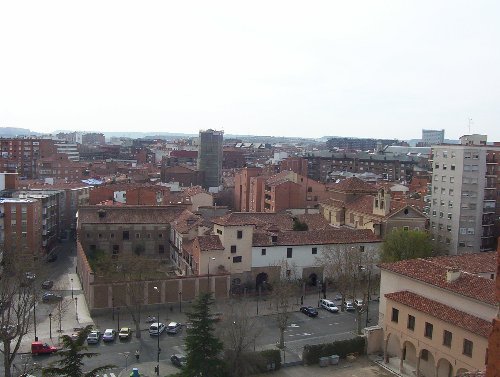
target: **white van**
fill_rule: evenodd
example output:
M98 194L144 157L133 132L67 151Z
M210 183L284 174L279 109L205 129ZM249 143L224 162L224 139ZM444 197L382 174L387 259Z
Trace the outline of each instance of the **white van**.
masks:
M150 325L149 330L149 334L152 336L157 336L161 335L162 332L165 331L166 327L165 324L161 323L157 322L159 323L154 323Z
M325 309L333 313L338 313L339 309L338 308L332 301L325 299L321 299L320 302L320 306Z

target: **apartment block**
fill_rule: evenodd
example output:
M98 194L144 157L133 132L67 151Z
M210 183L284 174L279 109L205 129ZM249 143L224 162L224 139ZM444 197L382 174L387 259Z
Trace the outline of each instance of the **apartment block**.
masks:
M442 144L444 143L444 137L445 131L444 129L440 130L435 130L423 129L422 132L422 143L421 141L422 146L430 146Z
M498 198L500 193L499 182L500 146L490 146L485 144L485 136L477 135L467 135L461 138L462 145L441 145L433 147L433 172L431 194L430 221L431 231L435 239L451 254L459 254L495 250L499 231L500 202Z
M0 162L0 171L15 172L19 173L20 177L31 179L36 178L37 160L39 159L48 157L54 154L57 150L54 144L54 141L49 139L29 138L0 138L0 149L1 153Z
M34 199L4 198L0 198L0 250L26 255L35 255L42 252L42 203Z
M203 188L218 187L221 185L223 154L223 131L217 131L211 129L199 132L199 141L197 167L203 174Z

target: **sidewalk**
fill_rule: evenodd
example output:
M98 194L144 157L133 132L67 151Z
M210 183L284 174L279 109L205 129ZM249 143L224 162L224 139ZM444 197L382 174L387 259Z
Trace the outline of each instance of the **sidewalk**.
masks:
M59 332L59 323L56 317L57 309L56 305L51 304L52 320L47 316L44 318L37 313L36 333L39 341L43 343L47 343L56 346L60 345L59 337L62 335L70 335L75 332L74 328L84 327L90 324L93 325L94 323L91 317L83 294L78 276L70 273L66 275L64 279L67 279L67 286L71 286L71 279L73 279L72 285L73 287L73 300L69 294L64 300L69 303L68 310L63 316L61 323L61 332ZM27 353L31 353L31 343L35 340L34 327L24 337L19 352L20 354ZM38 309L42 304L40 300L37 304Z
M122 370L118 375L118 377L128 377L134 368L138 368L141 377L156 377L155 367L157 366L157 362L142 362L132 364L126 369ZM166 376L171 374L178 373L180 369L172 365L169 361L161 360L159 366L160 376Z

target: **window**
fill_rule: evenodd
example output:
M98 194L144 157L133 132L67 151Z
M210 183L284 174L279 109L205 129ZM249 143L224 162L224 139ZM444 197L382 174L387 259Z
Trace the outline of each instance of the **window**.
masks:
M453 214L449 213L447 214L447 218L451 220L452 219L452 215Z
M405 231L409 231L409 226L403 226L403 230Z
M123 231L123 237L122 235L123 240L129 240L129 231Z
M292 258L292 253L293 249L291 248L287 248L287 258Z
M140 237L140 233L136 233L135 236L136 239L139 239Z
M467 339L464 339L463 346L463 354L467 356L472 357L473 347L473 342Z
M454 177L450 177L450 180L449 178L450 183L454 183Z
M447 177L446 176L442 176L442 182L446 182L447 181Z
M117 255L119 252L119 245L115 245L117 244L113 245L112 249L112 253L113 255Z
M407 328L413 331L415 327L415 317L411 315L408 315Z
M443 345L449 347L451 347L452 337L452 333L446 330L444 330L443 335Z
M243 231L239 230L237 232L237 237L238 239L242 239L243 233Z
M163 236L162 232L161 234L160 232L158 235L158 238L162 238Z
M216 230L217 234L223 235L222 234L222 230L218 229Z
M233 263L241 263L242 261L242 256L237 256L233 257Z
M98 235L99 240L100 239L102 238L102 234L100 232Z
M262 249L261 250L261 255L264 256L266 255L266 249L264 248Z
M110 238L114 239L112 238L114 238L114 233L110 233Z
M392 308L392 312L391 321L397 323L398 323L399 311L398 309L394 308Z
M158 250L159 254L163 254L165 252L164 245L160 244Z
M313 255L317 254L317 247L313 247L312 249L312 253Z
M231 253L236 253L237 249L236 245L231 245Z
M451 200L448 201L448 206L449 208L453 208L453 201Z
M450 168L452 169L450 170L455 170L456 167L455 164L451 164Z
M431 323L425 322L425 327L424 336L430 339L432 339L433 327L433 325Z

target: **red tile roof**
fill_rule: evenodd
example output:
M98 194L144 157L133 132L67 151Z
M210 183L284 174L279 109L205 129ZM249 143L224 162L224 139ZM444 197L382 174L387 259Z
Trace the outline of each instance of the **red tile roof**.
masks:
M172 223L172 227L178 232L182 234L188 233L190 229L197 227L203 224L203 220L201 217L194 214L188 210L184 210Z
M330 229L303 231L294 231L280 232L273 235L277 236L276 242L272 242L271 233L265 232L257 232L253 234L252 246L257 246L290 245L317 245L338 244L361 243L365 243L382 242L382 240L369 230L363 229L351 229L343 228L341 229L331 228Z
M378 266L383 270L389 271L445 289L464 296L484 302L491 305L496 305L495 290L495 283L493 280L480 277L469 272L462 272L458 278L451 282L447 282L446 276L447 274L447 268L442 265L433 261L434 258L423 259L419 258L391 263L382 263Z
M425 260L446 268L456 267L463 271L465 271L473 274L486 273L495 273L497 268L497 252L481 252L479 253L475 253L452 256L446 256L427 258Z
M78 222L81 224L89 223L90 224L168 224L175 220L180 215L185 208L181 206L149 206L142 205L138 206L109 207L95 206L88 206L80 207L78 211ZM99 214L103 210L104 216L100 217Z
M335 185L331 186L331 190L337 191L350 192L371 192L376 193L377 191L376 187L371 184L364 181L356 177L351 177L353 178L348 178L343 180Z
M204 235L196 237L196 240L200 246L201 251L220 250L224 250L224 247L221 242L219 237L216 235Z
M480 336L487 338L492 328L491 322L472 315L436 301L429 299L412 292L406 291L397 292L385 294L386 298L402 304L432 316L447 323L457 326Z

